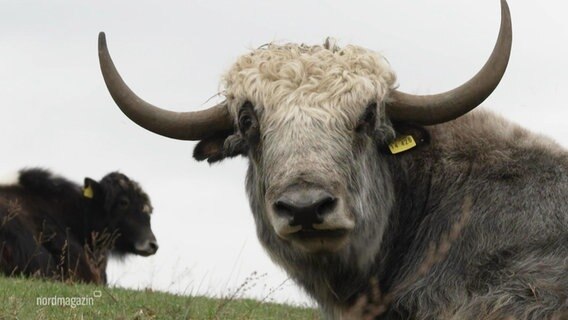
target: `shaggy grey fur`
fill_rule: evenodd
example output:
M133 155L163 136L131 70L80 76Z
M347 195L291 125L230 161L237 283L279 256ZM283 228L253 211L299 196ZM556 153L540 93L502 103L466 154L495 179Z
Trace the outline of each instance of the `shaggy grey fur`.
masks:
M451 122L425 128L431 141L404 153L392 155L382 151L392 129L387 125L365 137L352 138L352 158L338 156L337 171L346 173L344 183L348 186L347 207L355 213L356 226L345 249L337 253L305 253L278 237L270 223L266 207L267 181L272 181L271 174L263 165L276 159L261 159L264 155L258 149L249 155L251 159L246 185L259 239L274 261L283 267L293 279L317 301L327 319L338 319L346 316L359 297L370 294L375 279L383 293L399 289L385 312L377 315L377 319L499 319L510 317L517 319L568 318L568 152L548 139L529 132L489 112L476 111ZM470 204L467 221L442 260L432 265L423 276L416 277L427 256L428 247L433 243L438 245L464 215L464 203L469 198ZM286 166L286 160L278 159L279 166ZM410 278L411 283L403 287L399 286Z

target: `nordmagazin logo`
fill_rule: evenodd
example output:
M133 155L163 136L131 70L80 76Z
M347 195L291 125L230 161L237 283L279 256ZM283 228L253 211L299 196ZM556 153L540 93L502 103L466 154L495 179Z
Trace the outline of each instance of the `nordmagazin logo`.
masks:
M36 305L41 306L52 306L69 307L74 308L82 306L93 306L95 298L99 298L102 296L102 292L98 290L95 290L92 295L84 296L78 296L68 297L62 296L40 297L36 297Z

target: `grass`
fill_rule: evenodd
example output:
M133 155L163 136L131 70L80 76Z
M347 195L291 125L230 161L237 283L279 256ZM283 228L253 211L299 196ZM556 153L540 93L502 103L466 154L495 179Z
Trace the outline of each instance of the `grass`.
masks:
M203 297L182 296L148 290L140 291L74 283L70 284L37 279L15 278L0 277L0 319L134 319L138 320L147 319L282 319L319 319L318 313L315 309L294 307L280 304L266 303L248 299L238 299L231 297L224 299L215 299ZM54 297L59 297L59 301L54 301Z

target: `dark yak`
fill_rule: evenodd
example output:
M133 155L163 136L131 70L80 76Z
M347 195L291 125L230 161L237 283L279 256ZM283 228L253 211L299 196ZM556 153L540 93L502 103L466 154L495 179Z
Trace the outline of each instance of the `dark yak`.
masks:
M52 278L64 281L79 281L105 284L107 280L106 273L107 260L110 254L120 257L130 253L145 256L153 255L157 251L158 246L150 225L151 204L149 198L136 182L117 172L110 173L98 182L89 178L85 178L83 187L41 169L20 170L18 182L12 185L0 186L0 270L6 275L19 274Z
M269 44L239 58L224 76L225 101L204 111L176 113L155 107L136 96L120 78L109 55L103 33L99 37L99 57L105 82L115 102L129 118L148 130L174 139L199 140L194 153L195 158L212 162L242 154L250 159L246 186L260 241L272 259L317 301L327 319L356 318L365 315L385 319L541 319L568 316L568 152L551 140L530 132L488 111L469 112L483 102L498 85L508 64L512 40L511 21L507 3L502 1L501 25L497 43L485 66L467 83L449 92L428 96L411 95L396 90L396 77L383 56L358 46L339 47L329 40L322 46Z

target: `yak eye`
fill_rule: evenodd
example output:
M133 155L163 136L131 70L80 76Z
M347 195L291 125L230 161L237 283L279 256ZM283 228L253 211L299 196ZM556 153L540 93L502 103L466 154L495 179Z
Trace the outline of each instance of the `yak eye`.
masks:
M248 130L251 126L252 124L252 120L251 116L245 113L242 113L239 118L239 128L244 132Z
M238 128L242 137L245 137L251 141L255 140L255 137L258 133L258 120L255 113L254 106L248 101L243 104L239 111L238 118Z
M127 198L120 198L119 201L119 205L121 208L125 208L129 207L130 203L130 200Z

